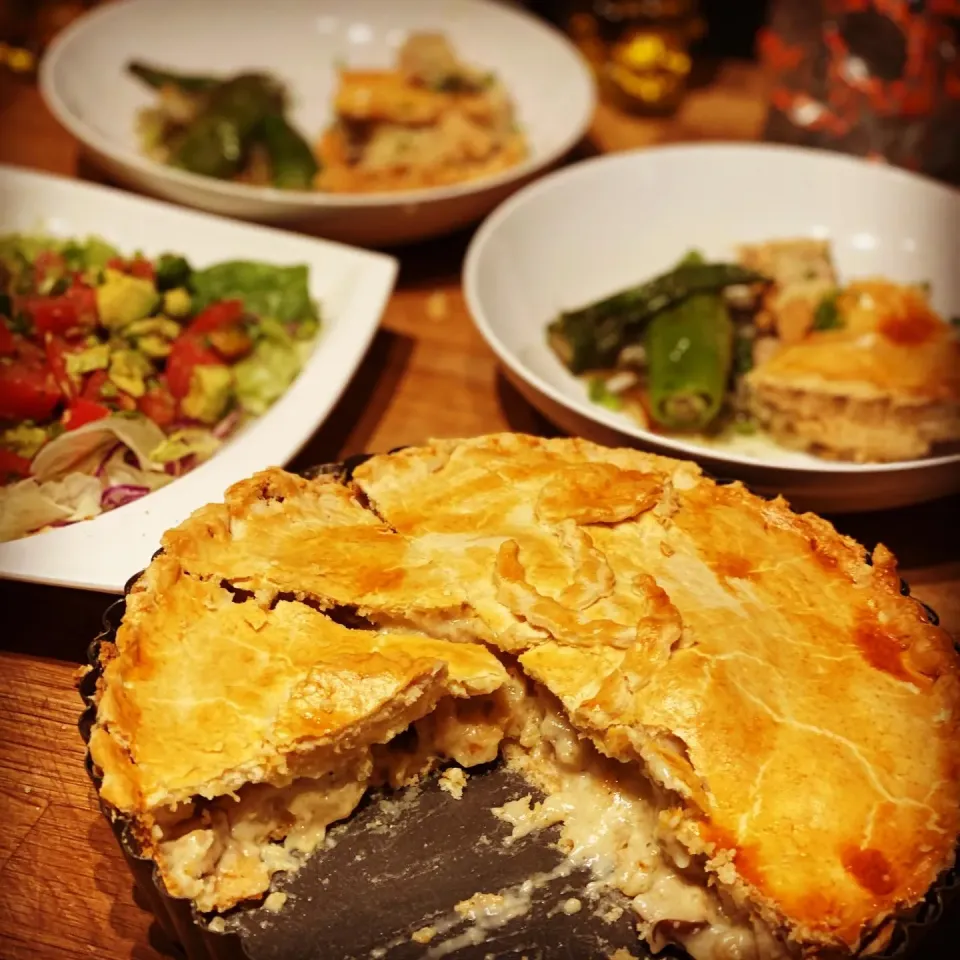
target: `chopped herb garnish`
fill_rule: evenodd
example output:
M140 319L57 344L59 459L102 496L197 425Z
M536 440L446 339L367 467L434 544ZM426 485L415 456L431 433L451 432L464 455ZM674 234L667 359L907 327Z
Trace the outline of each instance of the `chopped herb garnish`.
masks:
M837 304L837 292L834 291L824 297L816 308L813 325L813 330L828 330L842 327L842 322Z

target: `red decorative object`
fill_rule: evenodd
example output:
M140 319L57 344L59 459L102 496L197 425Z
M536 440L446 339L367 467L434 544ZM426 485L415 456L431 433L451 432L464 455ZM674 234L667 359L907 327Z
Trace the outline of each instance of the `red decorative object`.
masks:
M759 37L759 55L775 77L765 134L767 139L828 148L890 163L960 184L960 0L774 0L770 21Z

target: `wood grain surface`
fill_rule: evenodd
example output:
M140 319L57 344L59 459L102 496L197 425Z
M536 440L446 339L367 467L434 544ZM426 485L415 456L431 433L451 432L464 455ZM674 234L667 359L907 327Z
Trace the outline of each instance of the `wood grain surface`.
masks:
M147 912L135 902L130 876L97 805L83 767L83 749L75 726L81 708L73 677L110 599L99 594L0 582L0 864L0 959L5 960L156 960L168 949ZM549 434L553 429L504 382L493 357L470 322L459 287L460 263L469 235L461 234L401 251L401 280L370 352L340 404L293 466L330 461L363 450L377 451L435 436L468 435L505 429ZM756 138L763 120L766 83L755 67L728 62L706 73L673 119L635 120L601 106L581 153L611 151L669 141ZM960 632L960 500L954 499L884 514L836 518L837 526L870 545L882 539L897 553L916 594L939 611L947 629ZM101 178L80 158L76 142L51 118L33 85L0 75L0 161L95 180Z

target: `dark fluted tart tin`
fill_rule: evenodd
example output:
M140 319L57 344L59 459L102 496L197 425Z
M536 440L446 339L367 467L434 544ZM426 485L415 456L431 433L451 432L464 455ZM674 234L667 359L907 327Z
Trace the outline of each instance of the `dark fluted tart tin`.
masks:
M509 835L510 828L488 815L491 807L535 790L496 763L470 774L470 785L458 802L441 793L434 780L419 790L400 818L384 831L375 801L365 802L345 825L332 828L337 845L315 852L296 875L283 878L277 886L290 897L280 913L269 913L261 906L240 907L231 912L225 932L209 930L210 917L196 913L191 901L168 894L152 860L142 854L129 822L101 800L100 805L132 873L140 899L147 904L166 935L188 960L345 960L349 957L401 960L432 956L432 946L409 939L411 933L450 911L453 904L478 892L495 892L556 865L562 857L552 845L550 830L532 834L508 850L499 841ZM585 872L551 882L534 899L528 915L491 931L485 940L444 954L457 960L482 960L486 957L535 960L589 960L611 956L620 946L636 957L652 957L636 934L626 898L610 896L626 909L616 922L599 918L590 900L574 915L556 909L557 903L576 896L590 878ZM900 920L887 947L871 956L884 960L955 960L960 953L960 863L940 877L925 899ZM78 685L85 708L78 725L86 745L96 720L96 689L101 676L100 647L114 641L125 611L125 598L139 577L138 573L125 585L124 598L113 602L103 614L102 631L87 650L91 668ZM372 455L365 454L303 471L305 476L334 475L344 483ZM85 765L99 797L101 776L87 750ZM936 612L921 603L931 623L938 624ZM910 596L909 586L901 580L901 593ZM380 944L390 944L389 953L378 953ZM667 951L659 957L687 956Z

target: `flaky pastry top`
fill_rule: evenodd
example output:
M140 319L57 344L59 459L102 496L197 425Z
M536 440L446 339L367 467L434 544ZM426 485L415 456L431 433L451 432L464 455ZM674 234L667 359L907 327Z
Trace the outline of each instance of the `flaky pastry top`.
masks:
M197 797L213 798L255 782L287 783L299 776L321 774L366 746L387 741L432 710L440 696L469 697L492 692L506 681L506 672L494 655L481 645L452 643L414 634L402 636L343 626L302 602L281 598L268 608L225 588L217 581L186 574L175 557L160 555L128 594L126 613L114 643L102 652L104 663L95 725L90 740L91 757L103 773L101 796L124 813L137 814Z
M747 375L748 384L794 388L856 399L888 398L906 404L935 403L960 404L960 340L955 329L932 311L923 295L913 288L882 281L861 281L846 288L839 296L837 306L842 325L838 328L812 331L800 341L784 346Z

